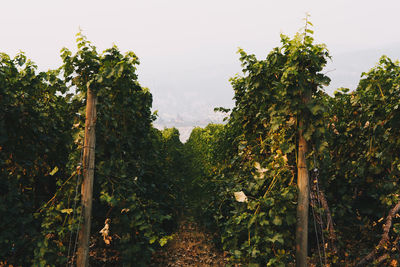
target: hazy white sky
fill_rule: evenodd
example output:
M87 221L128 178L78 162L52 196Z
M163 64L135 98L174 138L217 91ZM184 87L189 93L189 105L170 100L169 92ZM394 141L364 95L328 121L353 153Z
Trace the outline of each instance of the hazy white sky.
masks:
M139 80L142 85L149 87L154 96L154 107L166 116L179 114L184 117L187 113L198 119L214 107L231 105L233 93L227 80L241 70L236 51L239 46L263 59L274 46L279 45L279 33L292 35L304 25L303 19L307 11L311 16L317 41L326 43L335 61L335 56L358 50L372 50L382 48L378 53L385 53L384 47L400 47L400 31L399 22L400 0L378 0L353 1L333 0L304 1L232 0L151 0L111 1L39 0L33 1L3 0L1 4L0 27L0 51L13 55L22 49L42 70L58 67L61 63L59 52L62 47L75 48L75 35L80 27L88 38L101 50L110 47L114 42L123 51L132 50L140 57ZM342 86L353 86L360 75L354 74L344 79L340 74L334 84ZM373 65L361 66L352 69L355 73L368 70ZM378 60L375 54L365 62L372 63ZM337 66L347 66L344 56Z

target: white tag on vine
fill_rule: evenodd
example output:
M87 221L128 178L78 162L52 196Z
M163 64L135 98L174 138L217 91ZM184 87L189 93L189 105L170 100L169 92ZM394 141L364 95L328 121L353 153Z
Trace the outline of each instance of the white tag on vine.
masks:
M259 162L255 162L254 167L256 168L257 172L256 171L257 176L255 176L255 178L262 179L264 178L265 174L268 170L267 168L262 168Z
M234 192L234 196L236 200L236 201L241 202L248 202L248 198L247 197L244 193L245 192L241 191L239 192Z

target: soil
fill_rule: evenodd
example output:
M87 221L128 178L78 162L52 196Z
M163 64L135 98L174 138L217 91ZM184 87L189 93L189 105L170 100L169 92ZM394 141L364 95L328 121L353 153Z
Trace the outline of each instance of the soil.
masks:
M196 223L188 221L182 221L172 240L167 243L167 245L154 253L152 260L151 266L155 267L156 266L174 267L183 266L226 266L228 262L227 257L227 253L224 253L218 250L213 243L213 238L211 234L201 230L199 226Z

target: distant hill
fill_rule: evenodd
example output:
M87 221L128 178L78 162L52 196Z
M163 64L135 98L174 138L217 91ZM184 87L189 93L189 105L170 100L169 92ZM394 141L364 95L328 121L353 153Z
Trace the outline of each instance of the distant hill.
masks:
M335 54L331 54L332 58L332 62L330 62L326 68L327 74L331 79L331 84L327 89L328 93L333 93L337 88L344 87L348 88L351 90L355 90L361 77L362 72L366 72L376 65L382 55L386 55L394 61L400 59L400 44L393 44L381 48L362 50L344 52Z

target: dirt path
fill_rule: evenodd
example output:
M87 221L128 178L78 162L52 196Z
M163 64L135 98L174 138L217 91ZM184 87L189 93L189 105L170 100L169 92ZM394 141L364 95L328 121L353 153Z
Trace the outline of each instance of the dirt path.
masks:
M222 253L216 249L213 243L211 235L200 230L198 226L193 222L183 221L175 235L174 239L169 242L165 247L158 251L153 256L151 266L167 266L171 267L180 266L225 266L227 262Z

